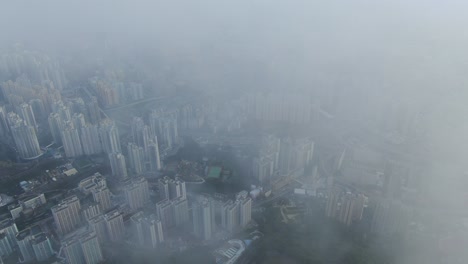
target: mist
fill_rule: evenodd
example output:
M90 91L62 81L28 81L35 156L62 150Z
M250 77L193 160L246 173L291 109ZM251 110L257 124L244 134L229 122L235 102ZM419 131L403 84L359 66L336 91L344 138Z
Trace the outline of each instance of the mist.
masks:
M190 255L198 251L200 260L209 263L236 239L244 242L245 251L236 263L387 263L465 263L467 255L462 250L468 243L467 187L468 123L463 121L468 114L467 99L468 69L468 2L455 0L440 1L300 0L283 1L247 0L152 1L146 0L61 1L57 0L30 1L18 0L0 2L0 78L1 96L0 127L1 193L12 199L2 205L0 220L14 218L16 231L0 230L0 234L21 234L37 225L51 242L51 259L67 263L66 249L73 240L93 230L102 248L102 260L109 263L136 262L189 263ZM101 173L112 196L112 208L100 209L99 217L109 219L114 211L122 215L122 238L112 240L109 229L105 239L100 237L87 214L80 212L80 219L67 235L60 227L60 220L49 207L61 205L72 194L83 203L100 202L80 186L83 180ZM13 213L12 204L26 212L24 197L45 193L44 216ZM161 221L154 232L161 236L148 248L138 243L150 244L143 234L136 240L135 224ZM10 236L11 251L0 249L0 262L12 263L25 257L16 240ZM237 218L237 227L228 228L224 220L233 204L253 215L249 221ZM187 205L183 222L164 216L162 208ZM132 202L129 188L145 181L141 188L149 193L141 203ZM198 225L210 206L212 230L201 232ZM23 143L19 126L33 132L35 140ZM70 169L67 164L78 170L76 179L56 176ZM185 186L175 198L164 186L180 186ZM131 250L113 250L127 245Z

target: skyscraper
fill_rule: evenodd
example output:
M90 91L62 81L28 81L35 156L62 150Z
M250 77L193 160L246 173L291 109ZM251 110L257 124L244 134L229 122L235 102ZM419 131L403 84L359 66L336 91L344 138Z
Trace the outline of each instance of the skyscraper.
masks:
M84 154L79 135L78 129L75 128L71 122L68 122L63 129L61 133L61 137L65 153L65 154L68 158L80 156Z
M107 228L107 232L109 240L113 242L117 242L122 240L124 236L125 230L122 214L117 210L114 210L104 215L104 219L106 223Z
M145 204L149 202L149 188L148 183L146 179L142 177L138 178L132 179L127 182L124 188L125 197L127 202L132 210L136 210L142 208Z
M9 112L9 117L11 117L9 120L11 133L12 133L15 144L21 158L25 159L29 159L37 157L42 154L36 134L34 127L28 125L20 118L15 114L11 116Z
M345 190L339 187L334 187L328 195L325 211L326 217L333 218L342 223L348 226L350 226L353 222L361 220L363 210L365 203L365 196L361 194L358 195Z
M331 190L330 190L326 204L325 211L325 215L330 218L335 218L338 212L338 205L340 200L340 196L342 191L340 188L335 187Z
M27 229L23 230L16 235L16 241L20 250L21 255L20 262L28 262L33 261L35 257L35 253L31 242L33 238L31 231L28 227Z
M104 218L104 215L100 215L96 216L88 220L89 229L95 232L99 242L100 243L106 242L108 238L107 231L107 224Z
M211 239L213 235L214 231L214 213L212 209L211 202L209 199L203 198L205 199L200 199L192 204L193 228L194 234L202 239L207 240Z
M134 174L140 174L143 172L144 168L145 153L143 148L133 143L129 142L127 146L128 155L129 161L129 166Z
M90 193L94 190L101 187L106 187L107 185L105 178L99 173L95 173L95 174L80 181L78 185L78 189L86 195Z
M155 135L154 140L149 140L148 153L148 160L150 168L150 171L156 171L161 170L162 166L160 156L159 148L157 140L157 138Z
M7 234L3 233L0 233L0 258L5 258L12 254L13 252L13 247L9 241Z
M143 212L139 212L134 215L131 218L132 227L134 239L136 243L143 247L155 248L164 241L164 237L163 232L161 220L157 219L155 215L145 216Z
M97 154L102 152L102 146L99 137L99 131L97 125L89 124L87 124L81 127L81 134L80 136L84 154L89 155Z
M186 198L186 191L185 182L177 177L175 180L166 176L161 179L160 179L158 183L160 194L163 199L174 199L180 197Z
M269 183L274 172L274 161L271 159L267 157L257 157L253 159L253 177L258 180L259 183L262 184Z
M37 120L41 120L45 118L47 116L48 112L46 112L46 110L44 106L44 103L42 99L36 98L37 99L32 99L29 101L29 105L30 105L34 114L35 119Z
M240 216L239 204L238 202L234 202L230 200L223 205L223 207L221 217L221 221L223 228L231 232L238 228L239 224Z
M114 121L113 121L109 119L105 119L107 120L103 120L100 124L99 130L100 136L104 151L108 154L110 154L116 152L121 152L120 137L117 127L115 125Z
M133 239L137 244L141 246L145 246L145 242L144 231L142 225L142 221L144 217L144 212L140 211L131 216L130 220L132 232L130 233L133 235Z
M391 199L385 199L377 202L372 220L371 227L371 232L374 233L387 235L391 234L404 232L408 227L410 220L411 208L400 201Z
M149 120L151 132L158 137L159 143L166 149L171 149L178 144L179 140L179 136L177 124L177 117L176 113L165 113L161 111L154 110L150 115Z
M62 242L62 250L64 253L68 264L97 264L103 262L103 257L101 249L95 231L83 231L85 232L78 233Z
M173 200L172 202L174 209L174 215L175 225L177 226L181 226L185 224L189 221L189 217L188 202L186 198L181 196Z
M175 180L170 181L169 184L169 188L170 198L173 199L180 197L185 198L186 198L186 189L185 182L179 178L176 177Z
M30 105L26 103L22 103L19 107L18 109L21 117L27 125L33 127L35 130L36 133L37 131L38 126L37 125L35 116L33 111L31 105Z
M247 197L237 200L239 201L240 219L239 223L241 227L244 227L251 222L251 212L252 202L251 198Z
M83 253L80 242L77 238L73 237L71 238L66 240L62 242L62 251L63 251L66 258L67 263L72 264L81 264L86 263L84 259Z
M67 106L62 102L64 101L58 101L53 103L52 108L53 112L58 114L60 118L63 122L70 121L71 121L71 112L68 106Z
M1 221L0 222L0 233L2 233L6 234L10 244L13 246L17 245L16 244L16 235L18 232L17 226L16 225L12 218L8 218Z
M96 216L101 214L101 208L99 204L100 203L92 202L90 203L88 203L82 206L82 209L81 209L84 220L88 221L90 219Z
M93 190L92 191L93 198L95 202L99 203L102 212L106 212L108 210L112 207L112 204L110 196L110 192L108 188L104 186L103 187L99 187Z
M304 169L311 161L313 157L314 143L311 139L307 138L302 138L296 139L286 138L281 140L281 144L279 158L279 170L282 175L287 175L297 170Z
M144 235L145 239L147 245L148 245L152 248L156 248L160 243L164 242L164 238L162 224L160 220L155 217L155 215L151 215L151 216L144 218L142 222L142 226L145 236Z
M99 241L95 232L88 232L90 231L86 232L80 236L79 240L83 254L84 259L86 264L97 264L102 262L104 258L100 247Z
M4 106L0 106L0 129L3 136L7 136L9 133L10 132L9 127L7 121L7 112Z
M41 234L34 235L34 236L31 242L33 250L34 251L36 260L40 262L45 261L52 257L54 253L51 243L49 239L44 233L39 233Z
M62 121L59 114L57 113L51 113L49 116L48 120L50 132L51 132L53 139L56 144L60 144L62 143L61 136L61 132L63 128Z
M85 126L86 123L84 115L81 113L74 113L72 117L72 119L73 127L78 130L82 129L80 128L84 126Z
M171 201L166 199L163 200L156 203L156 212L159 219L161 220L163 228L166 229L171 227L174 226L175 222L174 217L174 207Z
M150 137L150 130L148 126L144 124L144 122L142 118L138 117L134 117L132 123L132 138L136 145L142 147L144 150L145 155L148 154L148 149Z
M80 216L81 207L79 199L75 195L65 199L60 203L51 209L58 232L63 235L67 234L76 229L81 223L81 214Z
M168 177L166 176L161 179L158 180L158 187L160 196L162 199L166 199L168 200L170 199L169 186L169 181L172 180Z
M125 156L120 153L111 153L110 155L109 153L109 158L111 166L112 174L116 177L120 178L121 179L125 179L128 177L126 163Z
M88 102L87 101L86 106L87 114L89 118L89 122L93 124L98 124L101 118L100 110L97 99L96 97L92 96Z

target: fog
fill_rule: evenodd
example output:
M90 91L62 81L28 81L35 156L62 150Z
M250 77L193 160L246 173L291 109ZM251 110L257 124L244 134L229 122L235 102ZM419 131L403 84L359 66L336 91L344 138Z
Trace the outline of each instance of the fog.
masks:
M180 129L184 137L196 139L200 135L211 137L247 137L262 133L278 135L284 130L300 132L313 138L315 145L312 167L325 161L340 165L331 165L347 184L364 189L371 208L382 199L395 199L410 207L414 216L408 225L424 227L432 244L428 245L412 241L413 253L389 248L389 263L422 263L430 259L437 263L464 263L467 254L454 250L453 257L441 256L443 240L462 232L457 241L464 249L468 240L466 221L467 189L468 123L464 121L467 116L468 80L468 2L459 0L391 0L376 1L366 0L292 0L288 1L248 0L149 1L97 0L48 0L36 1L17 0L0 2L0 55L29 51L45 54L53 61L58 61L68 83L61 92L63 98L76 96L79 87L92 86L92 77L114 79L126 83L141 83L145 90L145 97L202 95L211 98L198 105L207 105L203 122L229 122L241 115L246 125L232 133L222 131L207 135L205 130ZM252 114L246 105L251 95L284 98L299 98L311 103L311 116L304 126L296 126L284 120L273 125ZM398 198L376 193L372 186L384 187L376 183L377 173L387 173L385 164L396 162L408 176L395 168L389 173L405 183L398 187ZM133 115L147 117L147 110L122 111L106 108L97 96L103 112L123 127L131 125ZM0 71L0 84L20 75ZM3 92L3 104L10 110L17 106ZM131 129L124 133L121 127L122 146L131 140ZM163 99L150 106L155 109L174 104ZM385 246L394 243L379 235L374 242ZM317 254L316 263L326 263L326 250ZM246 174L240 184L247 186L253 182ZM353 261L341 259L335 263L379 263ZM255 262L243 263L267 263L267 258L254 258ZM223 155L204 149L205 156ZM214 131L222 125L204 125ZM256 137L251 141L259 145L260 140ZM410 238L412 233L408 231L402 235ZM306 230L316 230L312 223ZM332 178L322 173L319 178ZM332 194L323 194L330 201ZM302 263L297 257L292 263ZM44 128L49 126L45 117ZM1 141L8 141L4 134ZM325 240L321 244L333 243Z

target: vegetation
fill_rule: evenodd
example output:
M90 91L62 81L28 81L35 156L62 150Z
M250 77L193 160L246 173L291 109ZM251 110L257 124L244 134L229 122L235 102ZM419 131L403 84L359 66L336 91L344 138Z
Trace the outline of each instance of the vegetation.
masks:
M385 252L374 245L372 240L368 239L364 239L362 233L357 232L353 227L348 228L342 225L324 217L319 205L314 202L313 203L308 214L305 214L299 223L289 224L283 223L279 210L273 207L267 209L264 213L264 217L259 221L261 230L265 235L256 254L255 259L258 263L280 263L279 260L283 263L324 263L331 264L335 263L364 264L380 264L391 263L391 260Z

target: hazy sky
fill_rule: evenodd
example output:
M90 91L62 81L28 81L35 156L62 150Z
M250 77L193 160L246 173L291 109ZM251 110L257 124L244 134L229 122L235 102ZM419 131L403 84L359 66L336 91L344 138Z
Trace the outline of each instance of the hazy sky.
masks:
M236 0L159 1L141 0L130 1L114 0L50 0L36 1L3 1L0 5L0 47L23 40L29 48L39 47L53 50L58 47L61 52L86 46L89 40L105 36L112 45L128 47L130 53L142 47L153 47L176 65L177 70L209 86L234 88L241 86L257 88L270 87L286 90L340 89L348 92L346 96L355 96L364 103L382 100L395 100L417 105L423 104L438 112L438 121L433 121L433 127L442 129L433 132L436 140L446 139L435 134L456 133L453 144L457 146L468 130L460 120L468 114L465 105L468 63L468 30L466 30L468 5L466 1L417 0L413 1L393 0L382 1L366 0L302 0L278 1L268 0ZM443 123L457 127L451 131ZM355 103L353 97L346 100Z

